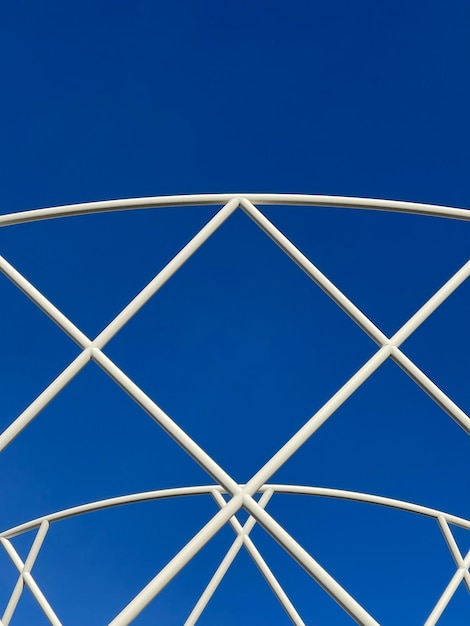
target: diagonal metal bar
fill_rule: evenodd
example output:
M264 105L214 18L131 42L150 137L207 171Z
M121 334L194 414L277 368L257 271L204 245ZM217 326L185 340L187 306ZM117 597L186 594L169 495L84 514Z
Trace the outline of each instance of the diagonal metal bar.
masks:
M238 521L234 516L230 521L233 524L236 520L238 527L236 531L237 536L227 552L192 610L185 623L185 626L194 626L218 587L223 578L243 545L244 541L244 536L250 533L256 520L250 517L242 528ZM216 491L212 491L212 495L221 508L225 506L226 502L220 493ZM261 505L265 506L274 492L270 491ZM251 519L252 523L248 524Z
M7 261L4 257L0 256L0 271L41 310L57 324L57 326L83 349L89 347L92 342L79 328L53 304L14 267Z
M470 276L470 259L445 282L443 286L438 289L433 296L428 299L391 338L390 342L397 346L401 345L454 291Z
M244 543L245 547L253 560L258 567L266 581L274 593L295 626L305 626L304 622L285 592L274 575L250 537L244 537Z
M62 626L60 621L42 592L35 581L30 572L40 550L49 527L49 521L43 520L24 564L17 552L9 540L0 537L0 542L3 546L20 573L18 581L2 618L4 626L8 626L23 590L24 582L28 586L40 607L50 622L54 626Z
M455 593L458 587L464 578L465 574L470 566L470 550L466 556L461 567L459 567L452 578L430 614L424 625L425 626L434 626L437 622Z
M460 568L465 568L464 559L458 547L454 537L446 520L441 514L437 519L438 523L447 545L457 567ZM464 574L464 581L468 591L470 594L470 573L466 567Z
M243 544L243 538L239 535L232 544L206 587L197 602L184 624L184 626L194 626L203 612L219 585L228 570L239 552Z
M238 494L241 490L238 484L180 427L123 372L116 364L97 348L92 348L92 355L95 362L156 422L212 477L228 491L233 495Z
M41 393L0 435L0 454L31 422L62 390L86 365L91 360L91 350L87 348L77 356L65 370L51 383Z
M391 354L392 346L386 345L380 349L308 420L265 464L248 482L243 492L252 496L257 491L261 485L268 481L270 477L284 465L288 460L334 413L385 361Z
M229 200L216 214L175 256L157 275L111 322L94 340L93 345L101 350L122 328L153 296L218 229L239 207L240 199L236 197Z
M256 521L251 515L242 528L235 515L229 522L237 535L234 544L242 537L244 545L250 556L258 568L278 600L295 626L306 626L292 603L255 545L249 535ZM275 491L268 489L257 503L264 509ZM224 505L225 501L220 492L213 491L212 495L221 507Z
M392 350L391 357L426 394L431 397L438 406L442 409L470 436L470 417L454 402L398 348L394 347Z
M264 233L312 280L347 314L351 317L368 336L380 346L387 344L389 340L354 303L353 303L278 229L265 215L246 198L241 198L240 206L252 221L259 226Z

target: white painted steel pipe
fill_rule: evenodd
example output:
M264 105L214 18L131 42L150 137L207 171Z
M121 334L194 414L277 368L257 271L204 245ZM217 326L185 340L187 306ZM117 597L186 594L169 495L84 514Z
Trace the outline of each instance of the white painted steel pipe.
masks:
M34 519L0 532L0 538L9 539L39 527L43 521L47 520L51 524L78 516L116 507L132 504L173 498L190 497L201 495L211 495L215 490L222 494L228 492L218 485L196 486L182 487L137 493L96 501L55 512ZM470 530L470 520L440 510L393 498L346 490L310 486L277 484L269 483L259 488L259 493L263 493L267 490L273 490L275 494L329 498L358 502L396 509L430 518L437 519L441 516L450 524ZM245 486L239 483L240 490Z
M58 394L86 365L91 360L91 349L84 349L72 362L24 411L20 414L10 426L6 428L0 436L0 452L6 448L22 431Z
M203 612L233 562L243 545L243 537L238 536L232 544L206 587L194 607L184 624L184 626L194 626Z
M101 348L113 338L116 334L153 296L217 230L234 212L239 206L239 198L232 198L216 214L174 257L157 275L112 321L96 338L92 344L96 347Z
M240 492L238 484L179 426L153 401L121 370L102 352L96 348L92 348L92 356L94 360L121 388L156 422L213 478L233 495Z
M206 194L163 196L110 200L75 204L17 212L0 216L0 226L5 226L55 218L125 210L207 205L223 205L234 198L243 197L255 204L262 205L275 205L342 208L396 212L431 216L470 221L470 211L466 209L421 203L367 198L321 195L257 193L225 193L221 194Z

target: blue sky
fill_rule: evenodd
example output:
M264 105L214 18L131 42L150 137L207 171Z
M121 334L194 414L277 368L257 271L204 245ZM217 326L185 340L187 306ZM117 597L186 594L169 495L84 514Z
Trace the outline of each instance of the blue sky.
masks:
M3 213L64 204L125 197L211 192L278 192L364 196L470 207L468 113L470 106L468 7L464 2L242 2L137 2L16 2L4 7L1 23L2 82L0 151ZM105 352L238 481L244 482L375 352L375 344L306 277L242 212L237 212L106 347ZM207 476L92 362L0 457L1 529L66 506L125 493L209 482ZM387 361L274 477L273 481L359 490L406 499L470 518L469 441L464 432L393 363ZM88 335L95 336L216 211L215 207L186 207L68 218L0 229L0 252ZM391 335L468 259L469 224L436 218L323 208L265 207L265 214L385 333ZM318 499L277 496L267 508L382 624L421 624L456 569L435 523L403 513ZM217 510L210 498L141 504L53 525L33 572L64 624L106 624ZM7 426L79 352L78 347L1 275L0 428ZM469 409L470 286L467 281L403 344L403 349L467 414ZM201 619L201 624L289 624L247 554L241 554ZM233 532L226 527L134 623L182 624L232 540ZM252 536L308 625L353 623L259 527ZM442 625L468 624L469 597L462 586L442 617ZM47 623L26 590L12 624ZM17 576L6 555L0 552L0 603L6 603ZM469 532L455 531L462 552L470 548ZM24 535L15 544L24 558L33 538Z

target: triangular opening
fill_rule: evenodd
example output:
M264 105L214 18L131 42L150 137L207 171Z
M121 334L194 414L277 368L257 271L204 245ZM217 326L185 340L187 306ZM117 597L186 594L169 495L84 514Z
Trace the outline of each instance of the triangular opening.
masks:
M464 528L451 524L449 524L449 527L453 536L462 555L464 559L470 550L470 529Z
M237 212L219 230L106 348L106 352L158 401L210 453L240 481L248 479L302 423L313 407L323 403L373 352L374 344L294 263L241 212Z
M1 304L0 315L2 326L9 331L2 333L0 341L1 360L0 365L1 382L0 405L0 433L25 409L26 403L33 401L68 365L78 353L79 349L71 339L4 276L0 274L0 300Z
M1 234L2 254L79 327L93 339L115 316L196 233L218 209L214 207L182 207L175 209L162 209L116 212L112 214L99 214L50 220L3 228Z
M352 623L351 619L309 575L276 541L261 528L257 526L251 534L253 542L284 591L305 624L321 625L326 624L333 624L340 626L348 626ZM277 599L272 594L272 603L278 603ZM361 602L361 597L355 599Z
M12 538L10 541L19 555L23 562L25 562L28 556L34 541L36 537L38 532L38 528L34 528L34 529L23 533Z
M197 624L205 625L214 624L223 624L229 626L234 626L245 623L262 624L272 624L287 625L291 622L264 579L243 547L227 572Z
M468 474L465 461L468 457L470 441L440 407L429 398L404 372L391 361L386 361L291 458L275 475L272 480L278 482L307 484L355 490L407 500L464 516L469 511L463 510L462 494L468 489Z
M403 345L403 352L436 384L469 415L470 411L470 391L468 383L468 374L470 370L470 335L468 319L468 313L470 309L470 282L468 278L411 336Z
M469 224L461 221L414 215L375 211L332 209L317 207L260 207L289 238L386 334L391 335L460 267L468 260L468 248Z
M231 529L227 525L216 535L209 542L195 557L147 607L136 620L136 624L153 624L161 621L170 626L177 626L185 623L199 599L230 547L235 537ZM197 623L203 625L208 610L217 595L217 589Z

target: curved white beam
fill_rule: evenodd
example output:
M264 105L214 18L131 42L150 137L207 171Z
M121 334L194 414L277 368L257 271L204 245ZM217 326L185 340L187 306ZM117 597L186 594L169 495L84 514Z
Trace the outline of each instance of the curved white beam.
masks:
M0 537L9 539L38 527L45 521L51 523L61 521L73 517L118 506L155 500L189 496L205 495L209 496L215 491L225 494L229 493L218 485L202 485L142 492L100 500L54 512L34 519L1 532ZM325 497L330 498L360 502L397 509L433 518L437 520L441 517L448 523L470 530L470 520L432 508L401 500L365 493L353 491L310 486L278 484L265 484L259 490L259 494L271 490L276 494ZM245 485L239 485L240 489Z
M161 196L110 200L75 204L17 212L0 216L0 226L4 226L63 217L114 211L118 211L138 209L208 205L222 205L234 198L245 198L256 204L265 205L284 205L363 209L417 214L470 221L470 210L429 204L389 200L323 195L249 193L225 193L223 194L208 194Z

